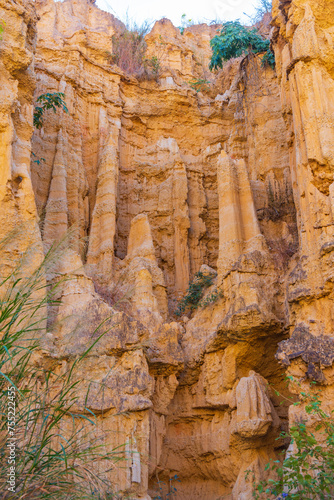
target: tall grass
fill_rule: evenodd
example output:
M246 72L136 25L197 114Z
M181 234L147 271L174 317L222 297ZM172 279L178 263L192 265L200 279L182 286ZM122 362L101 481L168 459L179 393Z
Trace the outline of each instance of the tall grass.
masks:
M1 499L97 499L114 498L112 485L106 480L107 474L118 461L126 459L123 447L107 451L101 438L92 438L96 429L96 416L87 408L80 409L79 400L80 383L73 376L77 367L104 334L99 332L96 340L64 371L60 371L58 362L42 354L40 338L45 335L46 311L59 305L55 298L63 279L56 279L56 285L46 285L45 274L51 271L57 259L57 250L53 246L41 263L28 277L23 270L23 259L9 275L0 277L0 455ZM14 429L16 492L9 491L7 482L9 470L9 429ZM16 413L15 423L8 419L8 402L15 393Z

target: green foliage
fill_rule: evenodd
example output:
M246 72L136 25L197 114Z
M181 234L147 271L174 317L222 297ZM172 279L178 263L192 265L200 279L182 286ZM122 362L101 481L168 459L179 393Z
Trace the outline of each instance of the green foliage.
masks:
M264 498L264 493L267 499L287 500L325 500L334 498L334 420L332 414L328 414L321 409L321 401L317 393L306 394L301 392L302 401L293 404L298 405L305 403L305 411L316 422L315 433L311 432L304 421L299 422L292 427L289 434L283 432L279 438L290 438L295 447L294 451L282 461L274 461L266 465L266 470L271 471L276 479L270 479L256 484L253 493L253 498L258 499Z
M208 91L209 89L210 81L209 81L205 79L197 79L189 82L189 83L192 88L198 92Z
M24 270L27 253L22 256L22 263L9 275L0 277L0 438L0 472L1 498L7 500L28 498L32 500L65 500L106 498L103 492L109 490L112 495L112 488L103 477L93 471L99 463L106 471L125 456L122 449L107 451L101 441L94 437L96 422L95 415L86 407L82 413L77 409L82 407L78 395L80 381L73 378L74 368L78 366L104 334L99 327L96 332L97 337L82 355L68 364L68 368L60 373L54 370L55 366L50 356L47 366L35 361L41 358L39 340L45 333L46 311L58 306L57 290L65 280L58 276L57 284L46 286L45 274L53 270L59 247L50 250L41 264L29 276ZM9 491L6 482L9 470L8 437L14 432L16 447L15 453L16 493ZM16 416L13 422L8 420L8 401L16 403ZM6 252L6 241L0 243L0 252ZM32 259L36 258L36 248L28 250Z
M159 495L155 496L152 500L171 500L177 492L177 488L176 487L173 483L177 481L177 482L181 482L177 475L175 475L169 479L169 491L165 496L163 490L163 486L167 486L165 482L161 481L160 481L159 477L157 478L159 490Z
M145 69L151 71L154 77L156 77L159 75L161 67L161 63L159 57L156 55L155 55L150 58L146 59L145 59L144 63L145 67Z
M275 68L275 56L271 49L267 50L263 56L262 61L262 65L264 66L268 66L272 68Z
M221 68L223 67L223 62L235 58L251 53L255 54L271 52L270 47L270 41L266 39L263 39L256 28L247 28L240 23L240 21L231 21L223 24L219 34L212 38L210 44L213 52L210 64L210 70ZM268 54L266 57L265 62L271 64L273 60Z
M48 93L40 95L37 99L37 103L40 104L36 106L34 111L33 120L34 126L38 129L42 128L43 124L44 114L46 110L52 109L56 113L58 108L62 108L68 114L68 109L64 100L65 94L60 92L56 92L54 93Z
M184 298L180 301L176 310L175 315L179 317L183 314L188 310L192 311L196 309L200 306L200 302L206 288L212 286L214 278L214 274L206 274L199 272L195 274L194 280L190 284L186 294Z
M43 158L38 158L36 154L33 152L32 151L32 156L36 159L32 161L34 162L32 163L37 163L35 164L40 165L42 161L43 162L47 161Z
M219 298L223 297L223 292L218 290L216 287L215 289L212 293L208 295L200 302L200 306L202 307L206 307L216 302Z
M149 58L144 58L143 65L142 69L140 73L136 75L138 79L145 80L152 80L152 79L157 81L161 73L163 62L167 55L166 43L160 34L159 37L155 40L154 45L154 54Z
M6 24L4 21L0 21L0 40L2 40L2 35L4 31L4 28Z

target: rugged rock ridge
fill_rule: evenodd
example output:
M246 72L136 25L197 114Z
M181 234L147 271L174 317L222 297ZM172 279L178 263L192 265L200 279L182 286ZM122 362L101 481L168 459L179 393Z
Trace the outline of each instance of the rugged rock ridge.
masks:
M322 400L325 409L331 411L333 406L332 363L333 347L332 343L333 327L333 233L334 213L332 192L333 184L334 118L331 96L333 91L333 40L334 32L333 11L334 3L330 1L300 1L294 2L274 1L273 36L283 111L291 146L290 161L300 246L299 257L292 262L286 278L287 288L286 296L289 308L291 338L281 344L277 356L288 367L288 373L302 382L302 388L307 390L309 380L315 380L322 384ZM290 407L289 420L291 424L303 414L303 408ZM292 392L298 392L298 387L292 386Z
M1 42L0 79L1 83L0 128L1 137L0 160L1 164L0 175L0 189L1 205L0 216L2 237L20 223L25 223L28 227L33 242L40 239L37 222L34 195L31 182L30 169L33 103L33 93L35 88L34 59L37 16L32 2L18 2L1 2L1 20L6 23L6 34ZM21 246L18 240L2 257L2 265L9 264L7 260L14 256L18 258L25 245Z
M162 67L156 79L142 80L127 76L111 62L114 40L122 30L122 23L87 0L0 1L0 16L7 24L0 46L1 82L0 148L1 168L0 200L1 236L15 226L24 228L2 252L1 263L6 271L32 242L36 248L34 265L53 242L67 236L70 246L59 262L59 272L69 277L59 291L60 304L56 318L50 318L41 356L53 359L60 371L83 352L103 319L107 330L75 375L81 382L82 399L91 385L86 407L98 415L98 431L110 449L127 442L128 464L107 474L122 498L152 498L158 494L159 482L178 474L177 498L250 500L252 485L245 480L245 471L250 469L261 478L266 463L284 443L275 439L288 424L288 409L268 386L268 382L285 394L283 361L290 373L306 382L313 378L323 384L324 404L333 404L331 340L332 328L332 176L334 141L333 109L330 98L334 75L331 54L333 32L333 1L274 1L272 34L278 70L263 69L258 58L232 62L214 77L208 74L209 42L215 28L204 25L187 28L183 35L167 20L158 21L147 38L147 58L158 53ZM209 271L217 276L209 294L219 287L219 300L178 321L172 313L197 270ZM33 96L55 91L64 92L69 113L47 114L42 130L32 132ZM198 93L189 86L189 80L203 77L212 79L211 91ZM124 295L128 298L126 305L118 304ZM290 409L289 422L297 417Z

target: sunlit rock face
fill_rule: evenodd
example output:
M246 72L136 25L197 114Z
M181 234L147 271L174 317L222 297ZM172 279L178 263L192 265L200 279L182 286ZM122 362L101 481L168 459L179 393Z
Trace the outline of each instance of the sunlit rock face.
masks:
M16 260L20 258L29 246L33 246L35 250L30 256L26 263L27 271L39 263L42 255L41 239L38 227L34 196L32 187L30 170L31 148L31 139L33 131L33 96L35 87L34 57L36 41L36 26L37 16L32 1L23 1L17 1L12 5L5 1L0 2L0 14L1 24L4 29L0 43L0 197L0 241L9 236L6 247L2 246L1 273L11 272Z
M6 22L0 46L0 238L16 229L1 251L1 272L8 273L26 249L34 248L22 271L28 273L55 242L68 242L57 263L57 273L65 278L58 290L59 305L42 339L43 356L54 359L56 371L62 369L99 337L103 323L103 334L76 372L80 410L97 413L97 433L110 449L125 444L128 455L124 466L105 473L122 498L150 499L175 487L177 500L251 500L252 484L244 478L249 469L258 480L264 477L265 465L283 443L277 440L279 433L299 418L298 408L289 411L275 391L288 395L284 381L285 371L301 380L304 388L312 379L321 384L323 402L329 407L333 404L333 235L334 82L333 50L334 1L274 0L271 36L276 58L276 71L262 67L260 57L232 61L216 74L209 73L210 41L218 26L197 25L181 31L165 19L156 23L146 38L146 60L159 59L158 71L127 76L115 63L113 53L125 25L87 0L0 1L0 19ZM177 317L173 312L198 270L213 277L198 309ZM49 92L63 92L68 110L46 111L42 129L33 129L33 104L39 95ZM207 82L202 89L193 84L200 79Z

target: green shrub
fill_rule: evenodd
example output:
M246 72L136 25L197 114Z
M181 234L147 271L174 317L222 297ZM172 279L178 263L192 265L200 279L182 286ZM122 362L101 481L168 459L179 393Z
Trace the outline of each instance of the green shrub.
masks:
M161 67L161 62L156 54L150 58L146 58L144 61L144 66L146 71L151 71L153 76L156 77L158 77L160 73Z
M200 306L202 307L206 307L216 302L217 302L220 297L223 297L223 292L218 290L216 287L215 289L212 293L208 295L200 302Z
M269 39L263 39L256 28L247 28L238 21L231 21L223 24L219 34L212 38L210 44L213 52L210 64L210 70L221 68L223 67L223 61L228 61L228 60L252 53L254 54L265 53L263 64L267 63L273 66L274 60L269 54L271 52Z
M196 92L200 92L207 91L209 90L210 81L209 81L205 79L198 79L190 81L189 80L189 84Z
M302 420L290 428L290 433L283 432L279 438L290 439L295 446L295 450L281 462L275 461L267 464L266 469L276 478L263 481L254 486L253 497L257 499L300 500L325 500L334 498L334 427L333 410L330 415L321 409L321 401L318 394L314 392L309 394L301 392L302 401L293 404L298 405L305 402L305 410L316 422L315 433L312 432Z
M33 118L33 122L34 126L38 129L42 128L43 124L43 116L45 111L51 109L56 113L58 108L62 108L68 114L68 109L64 100L64 93L58 92L54 93L48 93L40 95L37 99L37 103L40 105L35 106Z
M206 274L199 272L195 274L194 280L190 284L186 294L184 298L180 301L176 310L175 315L179 317L183 314L188 310L192 311L200 306L200 302L206 288L212 286L214 278L214 274Z
M263 56L262 61L262 65L264 66L268 66L272 68L275 68L275 56L272 50L267 50Z
M4 31L5 23L4 21L0 21L0 40L2 40L2 35Z

